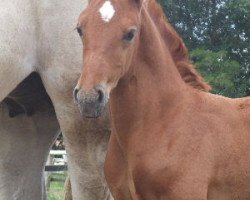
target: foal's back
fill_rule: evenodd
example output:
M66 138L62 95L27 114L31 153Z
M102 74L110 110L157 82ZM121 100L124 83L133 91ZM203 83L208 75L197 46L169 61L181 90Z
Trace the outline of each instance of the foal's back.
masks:
M194 199L195 195L191 196L196 193L199 194L199 190L207 190L207 197L203 199L216 200L240 199L243 200L250 199L250 98L232 99L207 93L198 92L189 99L193 100L187 106L180 117L181 123L178 128L182 127L183 132L178 135L177 139L173 138L172 143L176 143L181 142L182 145L175 145L175 149L172 153L178 154L178 163L175 167L181 166L183 175L180 175L182 180L182 184L189 182L190 185L186 187L187 191L183 191L184 199ZM185 187L180 187L180 189Z

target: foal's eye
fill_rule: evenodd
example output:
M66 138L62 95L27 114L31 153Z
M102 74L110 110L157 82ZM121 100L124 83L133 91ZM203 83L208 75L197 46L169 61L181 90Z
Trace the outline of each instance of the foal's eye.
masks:
M136 28L131 28L128 32L124 34L123 39L125 42L130 42L134 39L136 32Z
M81 27L78 26L76 29L80 37L84 36L83 35L83 31L82 33Z

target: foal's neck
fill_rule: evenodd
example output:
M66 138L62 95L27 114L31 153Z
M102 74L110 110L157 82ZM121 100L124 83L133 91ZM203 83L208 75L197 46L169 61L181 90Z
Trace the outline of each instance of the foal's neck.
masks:
M135 55L129 71L119 82L117 86L111 94L111 112L113 127L121 142L128 141L125 139L138 130L150 128L155 123L167 123L163 121L169 113L181 104L181 102L184 98L187 87L182 80L180 75L168 50L165 46L158 31L146 11L143 11L143 23L141 29L139 45L137 53Z

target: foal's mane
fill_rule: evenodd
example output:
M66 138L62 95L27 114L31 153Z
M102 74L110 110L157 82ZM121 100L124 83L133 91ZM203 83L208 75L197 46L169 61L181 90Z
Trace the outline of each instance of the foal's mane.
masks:
M168 21L160 5L154 0L147 0L146 5L148 11L152 19L156 25L166 45L169 49L173 59L182 78L185 82L191 86L200 90L206 91L210 91L211 90L211 86L205 82L203 78L196 70L194 66L189 59L189 56L188 51L182 39L181 38L173 28Z

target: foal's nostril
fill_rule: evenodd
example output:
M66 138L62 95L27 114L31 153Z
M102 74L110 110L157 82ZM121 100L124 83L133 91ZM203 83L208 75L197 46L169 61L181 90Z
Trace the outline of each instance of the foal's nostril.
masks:
M98 95L98 99L97 99L99 103L103 102L104 100L104 95L103 91L99 90L97 91Z
M79 91L79 89L75 88L73 92L73 96L75 101L77 102L78 98L77 99L77 95Z

